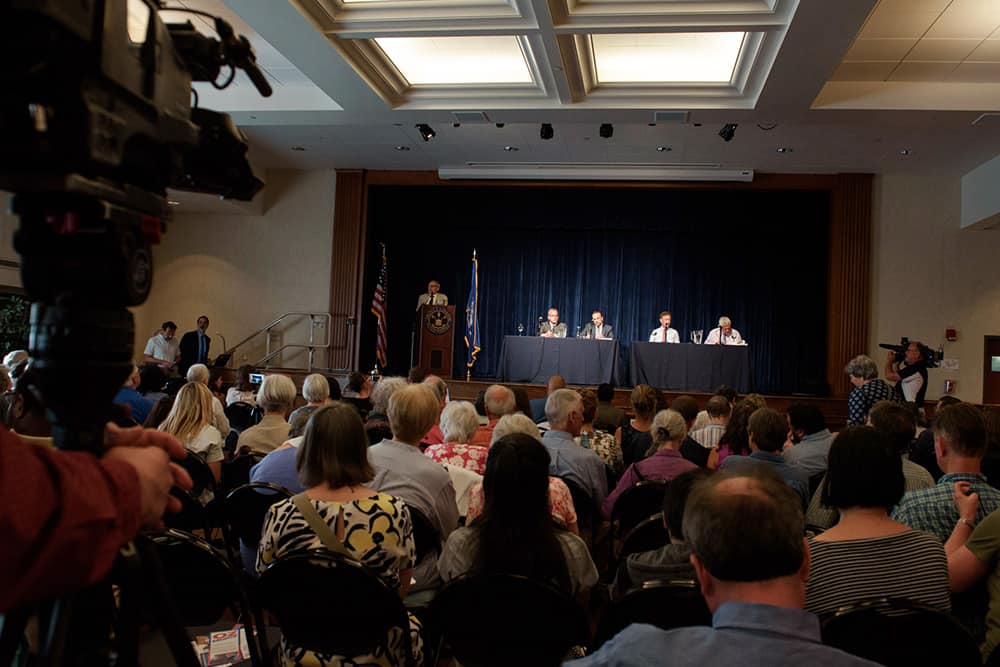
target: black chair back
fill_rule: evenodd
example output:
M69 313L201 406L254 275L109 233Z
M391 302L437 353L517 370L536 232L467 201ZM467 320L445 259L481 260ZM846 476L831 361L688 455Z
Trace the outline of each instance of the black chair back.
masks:
M620 537L626 534L639 523L652 515L662 511L663 499L669 484L663 481L649 480L644 480L629 488L620 495L614 505L611 518L616 537Z
M225 407L224 411L232 429L241 432L247 428L255 425L261 421L262 417L261 411L248 403L236 402Z
M202 531L207 539L210 535L211 528L207 510L191 492L176 486L171 489L171 494L181 502L181 511L174 513L165 513L164 518L164 523L168 528L183 531L190 533L197 530Z
M416 557L416 562L420 562L426 555L432 552L440 554L442 547L440 535L433 526L430 521L422 512L411 505L407 505L409 510L413 527L413 536L415 541Z
M193 482L192 495L198 499L204 491L209 490L214 493L216 488L215 477L208 465L200 454L189 451L185 458L176 462L186 470L191 477Z
M647 623L665 630L681 627L701 625L711 625L711 614L696 582L691 580L679 580L661 581L654 580L644 582L613 602L600 625L595 646L599 646L632 623Z
M260 540L263 525L267 512L274 504L292 497L292 493L284 487L271 483L256 482L242 485L230 492L226 497L224 503L226 523L231 535L233 545L238 548L240 542L255 549Z
M387 587L372 573L359 563L335 554L311 552L291 555L277 560L261 575L258 585L258 595L263 608L272 612L277 619L285 640L294 645L315 652L345 656L366 654L385 643L390 630L395 627L404 629L407 663L412 662L408 616L398 592Z
M577 516L577 522L583 535L585 529L594 529L594 524L598 523L595 516L597 511L595 503L591 496L576 482L566 477L560 477L570 491Z
M659 548L669 543L669 534L663 523L663 516L661 512L647 518L639 523L624 536L618 558L623 561L631 554L654 550Z
M224 463L222 467L222 489L234 490L239 487L250 483L250 472L252 468L264 458L265 454L261 452L253 451L237 456L230 461Z
M586 613L570 596L549 585L516 575L491 574L487 575L465 575L446 584L430 604L427 624L440 633L439 649L445 646L464 667L508 667L512 665L536 667L549 667L561 664L571 647L588 643L589 631Z
M981 665L982 661L976 642L966 629L949 614L914 601L904 599L880 598L858 602L822 618L823 643L889 667L902 666L911 667L916 664L946 664L957 667Z

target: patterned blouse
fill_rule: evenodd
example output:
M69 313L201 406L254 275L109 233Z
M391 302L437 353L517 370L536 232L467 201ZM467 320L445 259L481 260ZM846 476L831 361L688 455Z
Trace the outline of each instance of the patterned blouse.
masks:
M615 439L613 434L600 430L587 433L589 448L593 450L616 476L621 475L624 469L623 455L621 447ZM581 444L582 434L573 439L579 444Z
M549 476L550 509L553 519L561 526L567 528L577 522L577 516L571 495L568 488L560 478ZM484 504L484 495L482 482L478 482L469 489L469 505L465 523L468 525L482 513Z
M343 511L343 543L346 549L390 588L399 589L399 571L413 567L415 560L415 545L410 514L403 501L387 494L372 492L372 496L344 503L309 499L322 519L335 530L338 514ZM290 554L314 551L325 551L325 547L290 498L271 507L266 517L256 563L257 573L263 573L271 563ZM377 647L372 654L348 658L311 652L282 641L282 664L309 667L329 667L361 664L394 667L404 663L404 646L402 628L393 628L383 646ZM410 622L411 645L414 657L420 654L420 626L412 616Z
M481 475L485 474L486 463L489 451L488 447L453 443L430 445L424 452L425 455L440 463L463 468Z
M893 388L881 379L874 379L858 387L855 387L849 395L848 403L849 415L847 426L861 426L865 425L868 412L875 403L882 400L894 400Z

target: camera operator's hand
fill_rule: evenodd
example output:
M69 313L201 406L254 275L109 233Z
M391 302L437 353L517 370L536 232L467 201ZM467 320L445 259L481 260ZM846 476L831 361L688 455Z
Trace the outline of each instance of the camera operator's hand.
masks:
M187 472L175 463L170 462L171 458L179 459L187 456L186 448L175 437L164 432L138 427L124 429L108 422L105 432L105 441L109 448L104 457L126 461L134 467L139 477L142 499L142 513L144 526L156 528L160 526L164 510L175 512L181 509L179 501L170 495L170 490L173 485L190 490L194 484Z

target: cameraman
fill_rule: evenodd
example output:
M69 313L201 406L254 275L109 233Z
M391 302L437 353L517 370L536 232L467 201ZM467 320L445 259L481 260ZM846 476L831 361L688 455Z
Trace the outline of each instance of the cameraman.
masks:
M887 380L896 382L894 389L894 398L900 402L914 403L918 409L922 409L928 382L925 348L922 344L916 341L910 341L906 348L903 362L897 360L897 352L888 352L884 373Z

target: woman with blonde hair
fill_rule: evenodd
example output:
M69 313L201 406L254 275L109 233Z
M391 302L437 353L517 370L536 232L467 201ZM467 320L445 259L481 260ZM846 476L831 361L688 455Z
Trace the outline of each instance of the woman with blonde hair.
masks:
M640 384L635 387L631 393L630 400L635 417L615 431L615 438L622 452L623 464L627 466L636 461L643 459L652 444L652 438L650 432L653 417L657 409L659 395L655 388L647 384Z
M188 451L198 454L205 460L217 483L221 481L221 463L224 458L223 449L224 437L213 424L212 394L206 385L199 382L187 382L180 390L169 413L159 429L172 435L182 442Z

